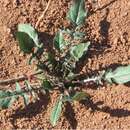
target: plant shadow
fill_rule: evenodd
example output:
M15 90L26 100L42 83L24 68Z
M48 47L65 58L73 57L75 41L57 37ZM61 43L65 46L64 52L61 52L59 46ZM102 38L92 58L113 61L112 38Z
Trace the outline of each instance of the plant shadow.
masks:
M92 110L92 112L98 111L103 112L110 114L111 117L116 117L121 118L122 117L126 117L130 116L130 111L128 110L121 109L117 108L118 109L113 109L108 106L105 106L101 108L98 106L103 105L103 101L98 101L100 102L95 103L91 100L86 100L79 102L88 108L91 108Z
M39 99L40 100L37 100L33 103L31 103L24 108L23 109L17 108L18 109L14 111L16 112L12 115L11 116L11 122L14 128L17 128L17 125L15 125L15 121L18 119L24 118L25 117L30 118L34 117L38 114L47 109L47 105L48 105L50 100L50 96L49 93L46 93L46 95L40 94L38 95ZM44 109L43 107L44 105Z
M101 20L99 26L100 24L100 28L99 32L101 36L101 38L102 38L100 42L95 41L92 39L89 41L91 42L90 49L80 60L77 64L77 68L78 68L76 71L77 73L80 72L87 62L88 61L88 57L90 58L94 58L92 57L97 56L101 54L107 49L111 47L109 44L107 44L109 40L108 41L109 34L108 34L110 26L110 22L107 21L107 18L109 14L109 9L107 8L103 19Z
M38 35L41 42L42 43L47 46L51 46L51 48L53 44L53 40L54 36L49 34L45 32L38 32Z
M46 48L48 52L50 52L54 54L55 54L55 52L53 48L53 40L54 36L49 34L45 32L38 32L39 38L41 43L43 44L44 48Z
M99 26L100 24L100 31L99 29L100 35L101 35L103 39L102 42L105 43L108 41L108 37L109 35L108 34L110 26L110 22L107 21L107 18L109 14L109 10L107 7L105 15L103 19L102 21L101 19Z
M94 58L92 57L97 56L103 53L106 49L112 47L106 43L102 43L102 42L94 44L96 43L92 41L90 42L92 43L89 48L91 49L89 50L88 51L82 58L81 58L79 62L77 62L76 67L76 68L75 72L78 73L82 70L83 67L87 64L88 60L88 58Z
M98 11L102 11L103 9L107 8L111 5L117 1L119 0L110 0L112 1L108 1L110 2L106 4L101 7L98 8L94 11L90 11L88 15L89 16L94 14ZM96 4L96 3L95 2L95 4Z
M73 108L71 104L68 102L67 101L65 108L64 116L65 116L69 123L72 129L76 129L77 125L77 121L75 117L75 113Z

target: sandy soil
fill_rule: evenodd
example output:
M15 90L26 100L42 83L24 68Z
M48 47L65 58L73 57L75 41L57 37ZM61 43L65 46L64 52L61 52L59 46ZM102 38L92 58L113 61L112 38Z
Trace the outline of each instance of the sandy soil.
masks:
M49 121L50 112L59 93L55 92L49 97L41 96L41 100L34 103L30 103L28 107L24 107L22 100L15 103L13 107L9 108L10 109L0 111L0 129L16 129L20 128L29 129L33 128L64 129L117 129L124 129L122 130L130 129L130 85L105 85L99 88L89 86L85 87L84 91L88 92L92 96L91 100L86 101L81 103L67 104L58 123L56 127L53 128L50 124ZM98 6L92 8L96 10L91 13L86 21L85 25L84 30L87 34L86 36L91 42L92 48L88 55L88 60L84 62L82 70L83 72L91 73L89 72L105 69L111 67L116 67L121 64L129 64L130 52L130 0L98 0ZM27 56L21 53L17 44L15 37L16 28L18 23L31 23L34 27L42 12L45 8L47 3L45 0L18 0L21 1L17 3L17 0L0 0L0 79L4 79L12 77L16 77L20 75L33 73L33 66L27 66ZM51 4L44 18L40 23L38 30L40 32L44 32L44 35L41 35L43 40L49 43L58 29L63 26L68 26L68 22L66 20L66 13L71 3L71 0L52 0ZM8 87L12 88L14 87L9 85ZM86 1L86 7L88 4L87 0Z

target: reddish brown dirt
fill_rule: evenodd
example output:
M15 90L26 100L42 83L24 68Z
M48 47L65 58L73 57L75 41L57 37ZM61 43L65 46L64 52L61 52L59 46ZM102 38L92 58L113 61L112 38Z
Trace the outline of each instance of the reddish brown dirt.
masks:
M88 88L83 90L89 93L92 97L91 101L86 102L81 104L77 103L72 104L73 108L70 107L70 103L66 105L66 112L65 109L56 127L53 128L50 124L49 121L50 112L58 95L56 92L52 94L50 99L47 97L41 97L42 100L31 104L25 108L23 106L23 102L19 101L20 102L15 103L13 107L6 110L2 110L0 113L0 129L10 129L17 128L28 129L32 128L71 129L125 129L123 130L130 129L130 89L129 85L109 85L111 86L106 86L96 89ZM98 0L98 4L97 9L94 13L90 14L89 18L86 20L86 24L84 30L87 34L87 38L92 42L92 49L89 53L88 60L82 70L86 72L101 70L105 68L111 67L115 67L121 64L129 64L130 52L130 0ZM18 23L30 23L33 25L35 25L39 16L45 8L46 4L45 0L35 0L31 1L23 0L18 0L21 2L17 5L17 0L12 0L12 3L8 0L1 0L0 3L0 79L5 79L11 77L16 77L19 75L32 73L33 66L27 66L26 61L27 56L23 55L20 51L16 41L14 35L16 31L16 27ZM70 4L70 0L52 0L51 4L45 16L43 22L42 20L38 29L40 32L44 32L51 36L53 36L59 27L66 26L68 25L65 19L66 13ZM42 38L47 42L49 42L46 36Z

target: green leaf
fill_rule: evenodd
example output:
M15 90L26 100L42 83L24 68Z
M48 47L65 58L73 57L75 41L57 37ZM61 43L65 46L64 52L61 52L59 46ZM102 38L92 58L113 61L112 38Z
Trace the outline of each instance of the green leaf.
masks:
M65 34L69 34L72 38L73 36L73 34L75 31L68 29L64 29L61 31Z
M87 13L85 9L85 4L84 0L74 0L73 4L70 9L68 13L67 17L74 25L78 26L84 23L85 19L87 15Z
M54 38L54 44L55 48L59 51L61 51L65 48L68 43L64 40L63 33L60 29L59 33L58 31L56 35Z
M29 82L28 82L26 79L25 84L27 87L27 88L30 92L33 97L36 98L36 96Z
M66 101L71 102L72 102L72 97L67 95L64 95L62 99L63 102L68 102Z
M53 88L51 84L48 80L43 80L43 81L42 85L45 90L52 90Z
M31 39L32 39L36 46L39 47L40 47L39 42L38 35L35 29L29 24L19 24L18 27L18 32L23 32L27 34L30 38Z
M48 52L48 60L50 64L55 65L56 65L56 60L54 56L51 52Z
M82 43L74 46L70 49L70 53L71 57L75 59L76 61L80 61L78 60L83 56L84 52L86 52L87 51L90 44L90 42L86 42L88 43Z
M0 108L4 109L10 107L14 102L16 98L14 97L16 96L13 96L11 91L0 91Z
M76 40L81 39L85 36L85 33L76 31L74 31L67 29L63 29L62 32L66 34L68 34L74 39L78 39Z
M32 50L34 46L35 46L33 40L28 36L29 35L23 32L17 32L16 36L19 42L20 49L25 53L32 53L33 51Z
M105 72L103 79L108 82L111 83L123 84L129 82L130 80L130 65L126 66L123 66L119 67L113 71L110 69L110 70Z
M89 96L87 93L83 92L77 92L72 98L73 102L75 100L76 101L80 101L86 99L86 97L90 97Z
M78 39L76 40L81 39L85 36L85 33L82 32L78 32L76 31L73 35L74 39Z
M27 94L23 92L18 82L16 82L16 92L23 97L24 103L26 105L30 104L29 103L29 98Z
M53 126L55 126L61 114L62 110L62 104L63 106L62 99L62 94L56 103L53 109L51 114L50 121Z

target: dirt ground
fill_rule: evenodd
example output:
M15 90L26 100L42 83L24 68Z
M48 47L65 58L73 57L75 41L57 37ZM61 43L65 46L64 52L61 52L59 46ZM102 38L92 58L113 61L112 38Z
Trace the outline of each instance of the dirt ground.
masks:
M13 107L9 108L10 109L0 111L0 129L33 129L31 128L57 129L116 129L125 130L130 129L130 85L128 84L126 85L105 85L99 88L93 87L85 87L84 91L88 92L92 97L91 99L86 102L70 104L67 104L63 113L56 127L52 127L49 122L50 113L55 101L58 95L56 91L52 95L51 93L51 98L42 96L40 101L34 103L30 103L29 106L25 107L23 106L23 102L20 101L15 103ZM87 34L86 36L91 42L92 48L88 55L88 60L84 64L82 71L89 73L93 71L102 70L111 67L115 67L121 64L130 64L130 0L98 0L98 5L94 5L93 9L96 11L91 12L87 20L85 25L84 30ZM0 79L12 78L20 75L27 74L31 74L34 66L27 66L27 56L21 53L18 46L15 36L16 28L19 23L31 23L34 27L39 17L45 8L48 1L42 0L0 0ZM40 23L38 30L40 32L44 32L44 36L41 38L46 42L51 42L50 38L51 39L59 28L63 26L68 26L66 18L66 13L71 4L71 0L52 0L51 4L44 18ZM86 1L86 7L88 4L87 0ZM7 86L11 88L14 86Z

